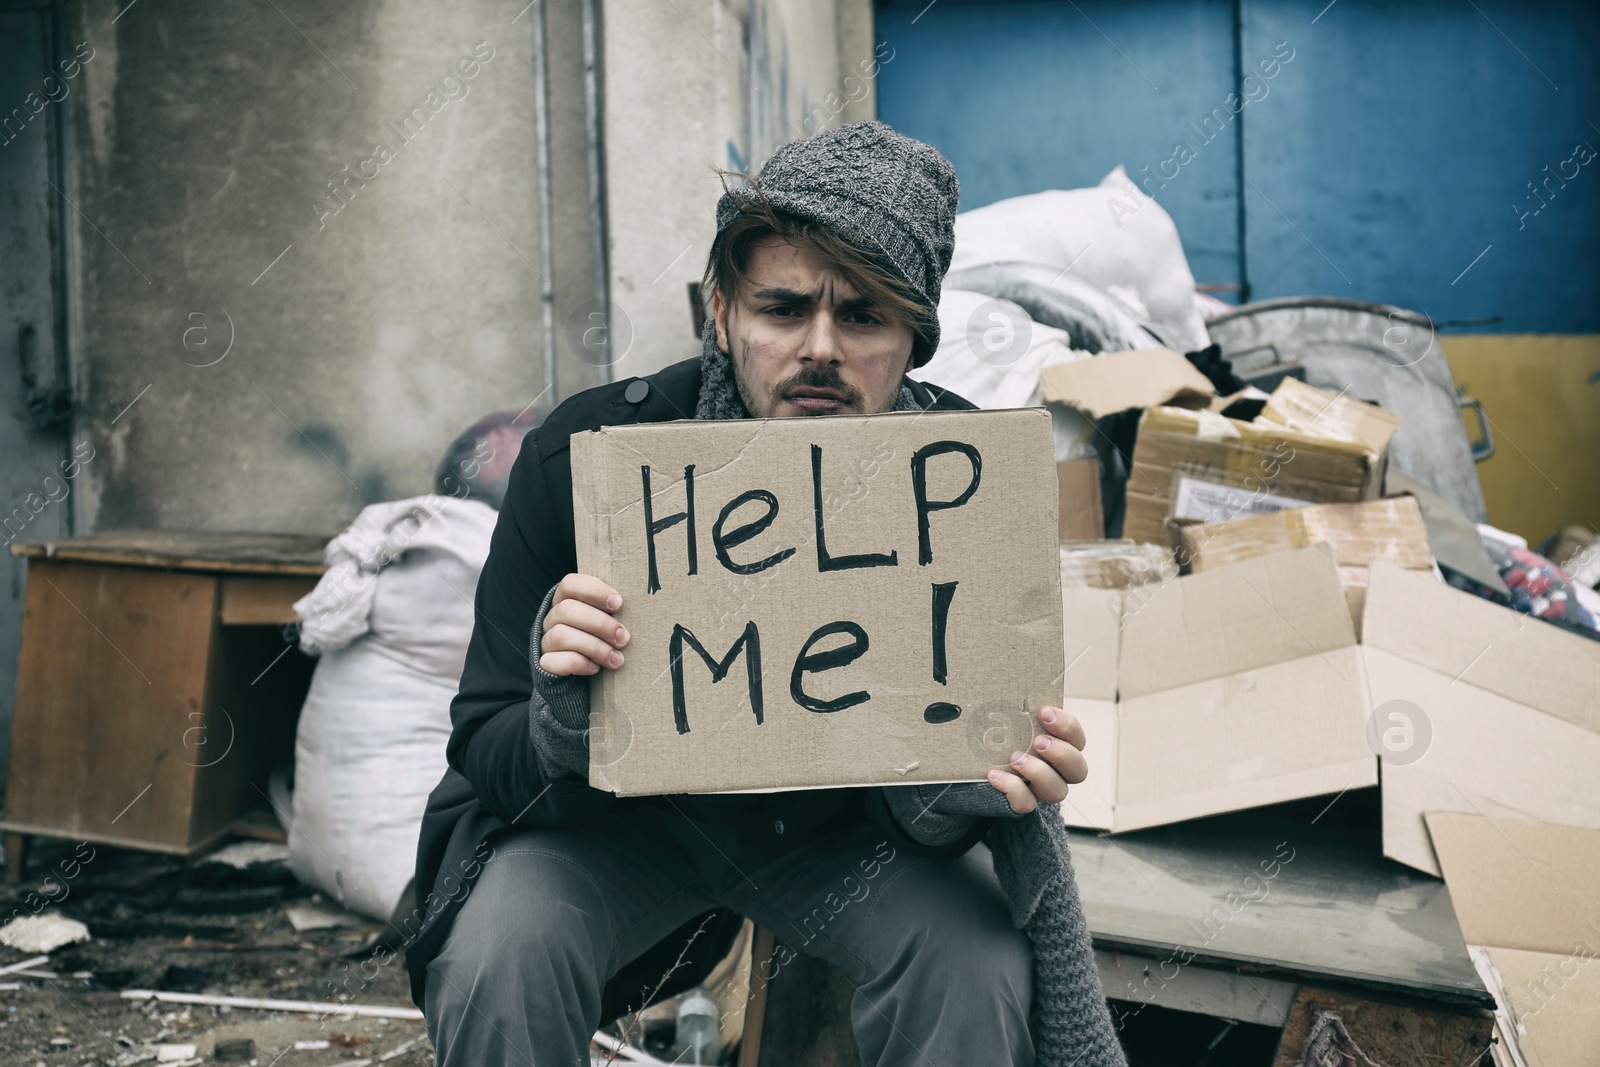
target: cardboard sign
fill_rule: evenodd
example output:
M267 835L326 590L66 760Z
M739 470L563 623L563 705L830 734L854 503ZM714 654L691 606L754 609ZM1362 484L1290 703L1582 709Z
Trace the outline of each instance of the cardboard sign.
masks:
M1033 736L1038 708L1059 701L1064 668L1054 452L1050 418L1043 409L642 424L573 435L571 442L578 569L612 584L625 598L619 619L631 634L622 669L601 672L591 685L591 785L625 795L980 780Z

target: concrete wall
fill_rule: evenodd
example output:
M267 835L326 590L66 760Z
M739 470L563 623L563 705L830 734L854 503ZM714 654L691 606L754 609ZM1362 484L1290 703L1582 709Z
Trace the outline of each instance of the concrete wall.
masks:
M83 407L78 433L95 447L77 525L81 531L135 527L332 532L366 503L426 492L447 442L480 415L535 402L543 387L531 17L487 0L442 5L418 0L329 5L312 1L174 0L128 6L121 0L82 0L68 5L69 44L85 41L97 52L73 98L71 168L78 260L76 357ZM557 96L552 134L566 160L582 139L582 99L568 91ZM588 217L581 203L558 214L557 235L583 260ZM552 28L574 33L576 2L551 15ZM582 70L566 48L557 80Z
M694 0L665 5L648 0L604 0L605 110L610 289L615 321L628 323L629 341L614 348L613 377L646 373L699 352L687 285L700 279L714 232L714 205L722 190L717 169L754 173L775 148L791 139L875 115L872 79L861 74L872 55L872 13L869 0Z
M448 440L485 413L559 399L609 378L652 370L696 351L687 286L703 270L719 183L713 168L753 169L783 141L873 113L872 85L850 71L872 56L870 0L701 0L668 5L642 0L598 0L611 292L620 313L610 325L612 367L588 344L599 307L585 105L582 0L548 0L554 390L547 390L535 102L534 10L481 0L445 5L409 0L330 5L304 0L262 5L236 0L69 0L67 42L95 50L71 99L69 164L77 270L74 356L82 405L76 437L94 448L74 525L78 532L137 527L335 533L365 504L425 492Z

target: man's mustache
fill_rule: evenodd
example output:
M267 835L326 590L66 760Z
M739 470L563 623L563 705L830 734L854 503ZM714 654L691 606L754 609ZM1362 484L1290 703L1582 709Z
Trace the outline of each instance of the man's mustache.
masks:
M799 372L774 387L772 397L774 404L783 400L791 390L798 388L826 389L837 394L847 405L860 406L863 395L846 381L834 366L811 365L802 368Z

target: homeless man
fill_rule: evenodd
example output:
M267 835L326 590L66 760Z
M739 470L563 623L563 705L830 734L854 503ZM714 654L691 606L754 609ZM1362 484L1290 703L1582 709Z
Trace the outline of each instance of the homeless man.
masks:
M904 786L621 798L588 786L588 679L601 670L628 670L627 606L618 591L576 569L568 436L603 426L685 419L738 419L972 408L966 400L906 377L938 347L937 298L951 258L958 185L952 165L933 148L869 121L782 146L751 183L724 191L705 280L712 299L700 356L645 377L605 385L571 397L524 439L476 594L476 623L452 717L447 774L431 796L421 835L416 886L431 891L422 927L407 951L413 992L442 1065L587 1065L590 1034L609 1017L608 981L708 912L747 917L842 970L855 986L850 1019L866 1065L1097 1065L1125 1063L1097 976L1056 804L1086 775L1081 727L1061 709L1040 709L1044 732L987 781L951 786ZM861 894L821 926L811 919L824 899L853 883ZM676 949L634 986L652 987L672 966Z

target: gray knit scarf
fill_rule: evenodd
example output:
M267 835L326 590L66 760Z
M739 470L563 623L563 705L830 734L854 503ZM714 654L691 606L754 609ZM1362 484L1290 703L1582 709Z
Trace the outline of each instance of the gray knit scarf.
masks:
M993 819L986 838L1013 923L1027 934L1033 946L1035 979L1031 1027L1038 1067L1126 1067L1126 1058L1116 1034L1094 960L1092 942L1081 910L1064 827L1057 804L1042 804L1030 815L1015 816L1004 796L984 781L950 786L884 786L892 810L902 826L916 826L918 839L931 846L957 840L980 818ZM716 348L714 322L707 318L701 358L702 384L694 418L707 420L751 418L734 379L730 357ZM908 386L902 385L893 411L922 410Z
M731 357L717 348L714 319L708 316L702 335L702 351L701 358L702 384L694 418L704 420L748 419L753 417L744 403L735 380ZM910 411L921 410L909 387L903 383L891 411Z

